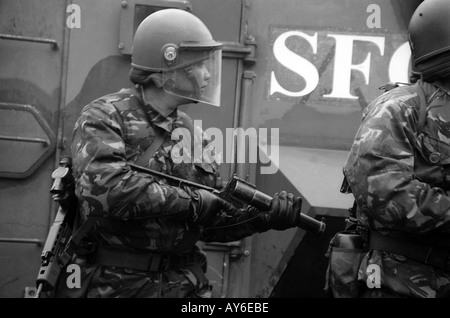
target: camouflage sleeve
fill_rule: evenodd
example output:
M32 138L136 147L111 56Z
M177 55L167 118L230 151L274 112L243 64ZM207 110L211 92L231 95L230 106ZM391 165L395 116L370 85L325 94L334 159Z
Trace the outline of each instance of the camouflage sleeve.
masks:
M71 150L72 154L77 194L85 214L98 214L127 219L135 219L173 215L187 215L190 198L188 194L180 188L158 184L152 177L132 171L127 164L126 155L120 116L116 111L113 105L106 103L99 105L94 103L83 111L75 125Z
M224 213L220 213L213 221L209 227L205 227L201 240L205 242L229 242L239 240L259 232L256 223L257 215L260 213L257 209L251 208L249 209L239 209L232 215Z
M400 229L407 232L424 233L434 229L444 224L450 225L450 199L443 189L431 186L418 180L414 175L414 146L416 139L415 133L418 120L418 107L406 101L406 97L391 99L381 98L375 101L365 109L362 123L358 131L347 161L344 168L344 172L349 182L362 214L367 215L371 227L378 229Z

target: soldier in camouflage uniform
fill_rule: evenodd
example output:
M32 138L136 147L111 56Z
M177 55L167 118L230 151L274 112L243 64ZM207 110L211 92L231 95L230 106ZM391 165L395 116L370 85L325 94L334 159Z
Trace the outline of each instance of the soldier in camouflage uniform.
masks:
M206 257L196 244L199 240L207 242L224 242L238 240L250 235L272 229L283 230L295 226L300 215L301 199L283 191L275 195L271 211L261 212L254 209L238 209L208 191L172 184L168 180L132 170L128 163L134 163L159 138L163 138L161 144L145 164L147 168L215 188L221 187L217 163L206 158L197 163L175 160L174 147L179 141L171 139L171 132L182 127L183 141L193 139L207 146L202 134L196 133L190 118L176 108L180 105L198 101L218 105L220 94L221 44L214 41L206 26L195 16L182 10L166 9L152 14L141 23L135 34L130 78L137 86L99 98L85 107L75 125L72 146L73 165L80 208L79 223L95 218L95 223L73 261L82 266L81 289L68 290L65 286L65 275L60 280L57 297L209 297L211 289L206 276ZM189 154L189 148L183 148L184 155Z
M368 230L368 248L361 261L358 272L359 290L354 295L361 297L450 297L450 198L448 194L450 186L450 27L448 20L450 13L450 0L426 0L416 10L409 24L410 43L413 55L413 70L422 74L422 78L414 85L402 86L387 92L375 100L364 110L362 122L344 168L344 173L355 197L357 205L357 217L359 224ZM376 281L374 267L379 269L380 286L372 285ZM346 293L342 285L336 287L338 296Z

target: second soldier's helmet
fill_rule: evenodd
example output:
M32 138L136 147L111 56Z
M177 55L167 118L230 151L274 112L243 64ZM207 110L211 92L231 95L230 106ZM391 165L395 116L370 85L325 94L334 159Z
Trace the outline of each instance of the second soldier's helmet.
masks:
M450 0L425 0L416 9L410 21L408 30L409 34L409 40L412 53L412 66L413 70L421 73L425 80L428 78L433 79L450 76Z
M150 15L142 21L135 32L132 51L132 68L142 72L155 73L163 73L163 87L168 93L187 98L194 101L204 102L216 106L220 106L222 44L215 41L205 24L196 16L186 11L178 9L162 9ZM207 80L202 83L192 75L192 67L203 67L208 76ZM181 77L188 78L192 83L192 90L177 84Z

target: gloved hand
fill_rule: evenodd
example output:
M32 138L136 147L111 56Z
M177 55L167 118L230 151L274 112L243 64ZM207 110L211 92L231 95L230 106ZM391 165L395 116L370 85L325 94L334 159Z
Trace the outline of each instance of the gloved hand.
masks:
M275 194L272 201L271 210L267 212L261 212L258 226L260 231L264 231L270 229L281 230L285 230L294 227L298 225L300 220L300 215L302 203L302 198L299 197L295 198L293 194L285 191L280 192Z
M231 211L235 209L233 205L224 200L210 192L206 190L200 189L191 193L191 206L194 222L201 225L208 225L215 216L221 211Z

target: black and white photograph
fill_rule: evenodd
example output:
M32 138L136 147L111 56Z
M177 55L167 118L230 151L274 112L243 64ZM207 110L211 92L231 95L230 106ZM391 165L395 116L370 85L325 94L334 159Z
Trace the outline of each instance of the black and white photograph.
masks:
M316 311L339 298L450 298L450 0L0 0L0 298L151 298L172 300L148 304L175 314L281 313L281 308L294 312L309 303Z

